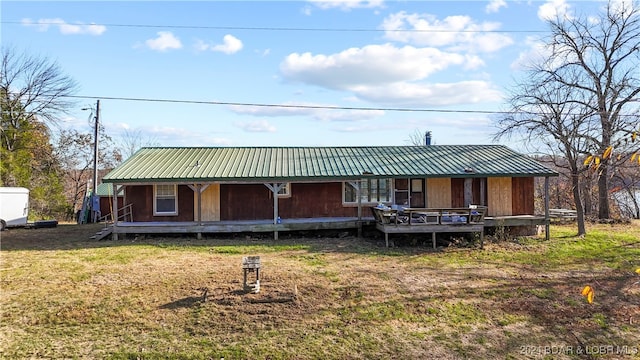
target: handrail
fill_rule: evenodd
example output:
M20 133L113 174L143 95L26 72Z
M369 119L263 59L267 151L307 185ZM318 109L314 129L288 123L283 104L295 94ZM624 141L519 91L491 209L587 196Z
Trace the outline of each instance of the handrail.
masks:
M124 206L118 209L117 212L118 215L117 220L120 221L122 220L127 221L127 217L129 222L133 222L133 213L132 208L133 204L131 203L129 204ZM113 215L114 214L110 213L100 218L100 221L104 221L110 223L114 222L113 221Z

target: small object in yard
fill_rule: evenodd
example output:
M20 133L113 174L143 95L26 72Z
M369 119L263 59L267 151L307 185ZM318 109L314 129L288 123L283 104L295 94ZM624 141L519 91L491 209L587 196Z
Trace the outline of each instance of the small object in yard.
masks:
M243 276L243 287L244 291L256 293L260 292L260 271L261 263L260 256L248 256L242 258ZM255 273L256 277L254 283L248 283L248 273Z
M278 216L277 219L277 224L281 224L282 222L281 218Z
M58 221L56 220L42 220L38 221L35 221L33 226L35 227L33 228L53 228L57 227L58 223Z

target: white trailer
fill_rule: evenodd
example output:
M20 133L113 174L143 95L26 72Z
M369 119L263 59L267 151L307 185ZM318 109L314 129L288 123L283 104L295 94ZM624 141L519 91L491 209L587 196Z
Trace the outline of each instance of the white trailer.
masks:
M21 187L0 187L0 230L4 230L8 227L19 226L26 226L29 206L29 190Z

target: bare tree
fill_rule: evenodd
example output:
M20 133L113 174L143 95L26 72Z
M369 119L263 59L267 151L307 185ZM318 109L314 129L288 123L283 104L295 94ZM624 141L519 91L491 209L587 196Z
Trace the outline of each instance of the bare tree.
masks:
M547 45L551 52L545 67L540 69L545 73L547 80L572 89L572 93L578 95L572 101L591 115L590 120L598 131L589 133L589 140L594 152L603 154L616 142L635 128L635 119L629 115L637 110L640 91L640 74L637 70L640 63L640 8L636 2L609 1L604 10L595 20L592 16L565 17L550 21L551 35ZM616 165L612 160L600 166L598 182L598 216L602 219L610 217L609 194L609 174Z
M4 120L17 126L20 120L29 117L36 117L49 126L58 122L59 116L67 111L75 103L69 98L77 89L77 85L74 80L63 74L59 66L55 63L45 58L33 56L25 53L19 53L13 48L3 48L1 50L0 79L0 93L2 97L2 111Z
M58 135L55 150L55 155L59 160L64 171L65 195L71 204L71 208L73 212L78 208L87 188L87 182L91 179L93 163L93 134L80 132L74 129L68 130L62 129ZM114 148L112 139L106 134L103 127L99 125L99 137L98 166L103 169L110 169L116 166L122 159L119 150Z
M409 136L409 138L405 140L405 143L412 146L422 146L426 145L426 139L428 135L430 142L431 140L431 132L429 131L424 131L417 129L415 129Z
M145 146L159 146L159 143L155 139L147 137L146 140L143 133L140 129L134 130L128 130L126 128L118 143L120 149L122 153L122 157L126 159L133 155L137 151L141 148Z
M574 100L573 89L546 79L546 73L539 68L532 68L529 73L528 82L521 83L513 91L509 100L512 114L500 117L497 122L499 132L495 134L496 141L503 137L516 137L523 140L525 144L534 147L536 152L547 154L545 158L552 162L557 168L567 169L577 215L578 231L579 236L586 233L580 181L581 173L586 170L581 164L580 157L588 151L588 136L594 131L589 128L589 114L580 113L582 109Z

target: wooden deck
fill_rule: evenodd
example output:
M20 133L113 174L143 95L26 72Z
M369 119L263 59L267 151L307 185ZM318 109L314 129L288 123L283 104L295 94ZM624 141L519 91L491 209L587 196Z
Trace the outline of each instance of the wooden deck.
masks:
M373 207L372 212L376 221L376 228L384 233L386 246L389 247L389 234L420 233L431 233L432 237L432 245L436 249L436 233L458 233L462 232L479 233L482 247L483 243L485 223L485 208L406 208L402 210L393 209L385 207Z
M205 222L200 223L194 222L118 222L116 226L109 226L110 233L116 241L119 234L195 234L200 238L202 234L213 233L262 232L273 232L300 231L354 229L360 229L364 226L374 226L385 234L385 244L389 245L388 234L409 233L419 233L432 234L432 240L435 240L435 233L471 232L480 233L482 238L486 228L501 226L509 227L514 226L532 226L545 224L544 216L523 215L519 216L485 217L473 220L470 216L464 223L460 221L453 223L453 218L449 219L445 217L443 224L441 213L437 214L437 223L434 211L426 211L415 210L416 214L410 222L397 224L389 218L389 222L377 221L373 216L353 217L333 217L311 218L284 219L278 224L274 224L272 219ZM426 216L420 220L418 216Z
M331 218L314 218L282 219L281 223L273 224L273 220L247 220L227 221L205 222L200 223L196 222L118 222L117 226L113 226L114 239L117 239L117 234L160 234L164 233L185 234L192 234L215 233L260 232L303 231L345 229L357 229L364 225L373 224L373 217L359 219L356 217L333 217Z

